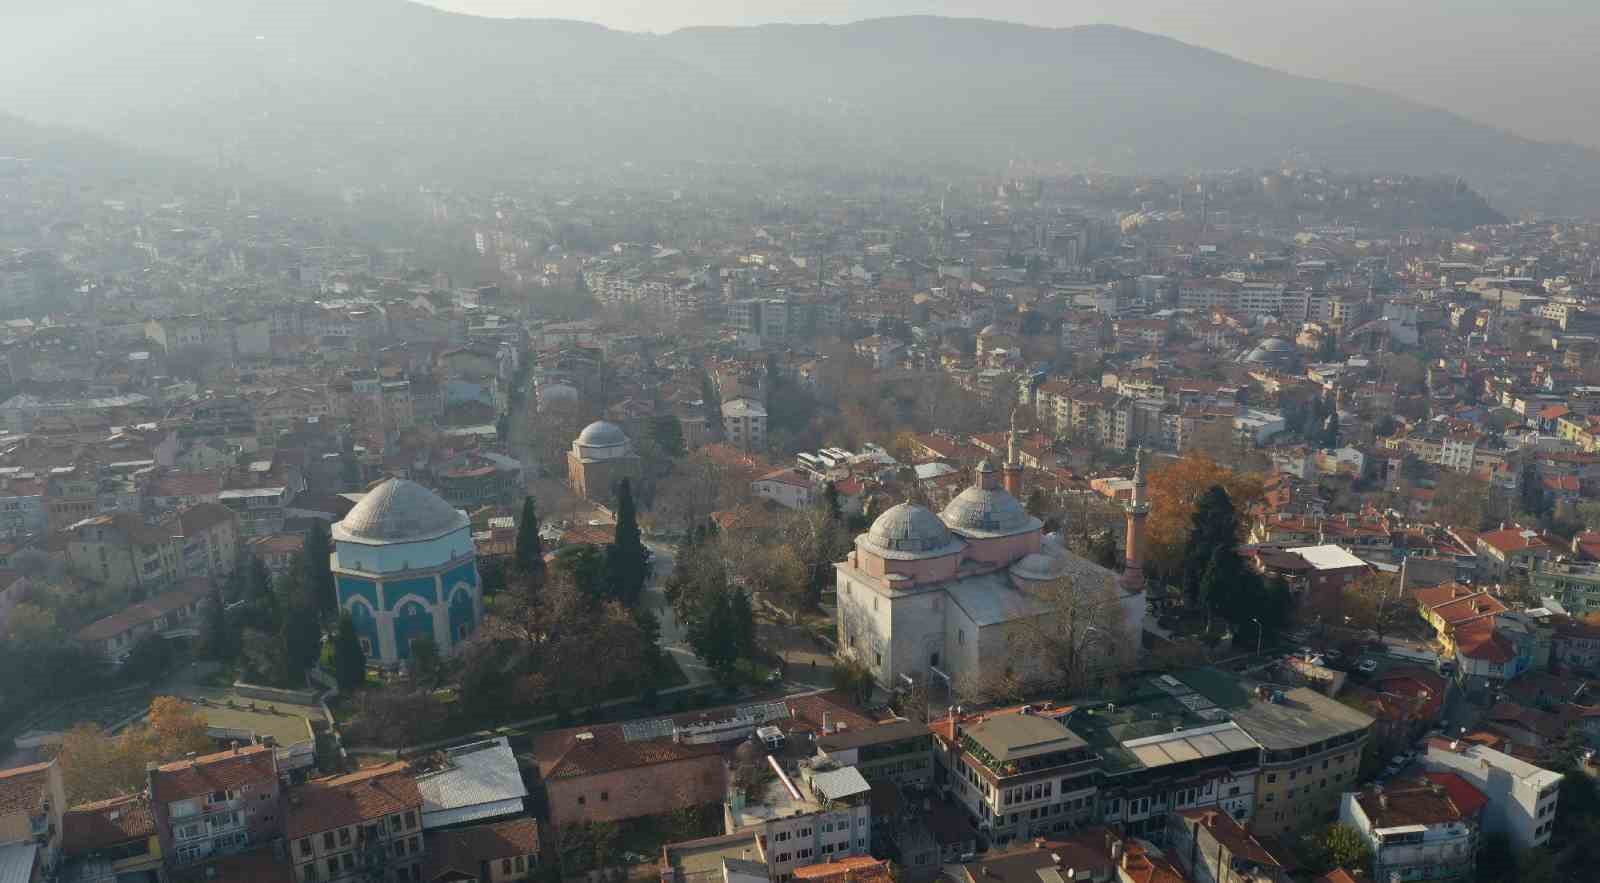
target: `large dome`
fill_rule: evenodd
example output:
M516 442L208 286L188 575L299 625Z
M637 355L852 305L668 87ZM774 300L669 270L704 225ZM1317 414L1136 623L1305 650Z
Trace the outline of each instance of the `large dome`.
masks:
M590 424L582 430L577 439L577 444L588 447L613 447L627 444L628 440L622 429L616 425L601 419Z
M964 490L947 505L941 516L944 523L951 529L960 533L993 536L1010 535L1040 529L1041 522L1028 514L1022 505L1008 492L1000 488L988 489L976 485Z
M1269 363L1273 364L1287 362L1295 355L1296 351L1294 345L1280 338L1266 338L1245 356L1244 361L1251 363Z
M901 503L887 510L875 520L864 539L874 552L887 557L916 557L953 551L956 541L949 531L936 515L924 507L909 503Z
M437 538L469 525L468 518L436 494L416 483L406 479L390 479L368 492L335 528L335 539L355 542L374 543L392 543L416 541Z

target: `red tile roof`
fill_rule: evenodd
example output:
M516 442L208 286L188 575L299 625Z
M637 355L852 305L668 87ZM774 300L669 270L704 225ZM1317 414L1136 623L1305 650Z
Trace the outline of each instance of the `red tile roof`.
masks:
M1516 527L1487 532L1479 535L1480 541L1505 555L1533 549L1548 549L1552 547L1537 532Z
M1441 786L1463 816L1474 816L1488 804L1488 797L1457 773L1444 771L1423 773L1423 777L1427 780Z
M65 813L62 820L62 846L67 855L79 855L105 849L131 841L154 836L157 829L148 799L142 795L129 795L76 806Z
M424 879L435 880L452 873L475 877L480 876L482 863L523 856L532 856L536 862L540 852L540 837L538 822L531 818L519 818L503 822L429 833L427 839Z
M48 786L50 762L46 762L0 770L0 817L20 813L32 814L38 812Z
M223 790L236 790L245 785L269 785L275 781L277 773L274 749L261 745L250 745L231 750L165 764L152 771L150 778L153 802L161 805Z
M310 781L291 792L289 814L285 828L285 836L292 840L327 830L378 819L410 809L420 811L422 800L414 775L409 772L407 762L396 762L352 773Z
M152 622L162 616L206 598L212 591L209 585L198 585L193 587L165 593L131 606L120 612L95 621L79 630L75 636L78 641L87 642L104 640L123 633L141 625Z
M1515 658L1515 650L1509 641L1495 631L1492 619L1478 619L1454 629L1454 637L1458 653L1465 657L1495 664L1503 664Z

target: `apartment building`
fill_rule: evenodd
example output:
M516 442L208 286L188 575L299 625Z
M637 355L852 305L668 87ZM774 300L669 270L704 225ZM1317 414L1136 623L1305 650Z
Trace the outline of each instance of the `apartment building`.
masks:
M1343 791L1356 783L1363 749L1370 738L1375 719L1307 687L1281 689L1265 686L1258 688L1258 700L1232 710L1233 721L1262 746L1254 812L1248 828L1256 836L1278 836L1334 814Z
M933 727L937 738L936 757L947 773L953 795L978 828L997 846L1087 825L1096 818L1099 756L1059 719L1060 712L1025 706L966 718L951 717Z
M762 451L766 450L768 414L765 406L759 401L748 398L736 398L723 403L722 409L725 437L729 443L747 451Z
M1560 784L1563 776L1484 745L1435 738L1430 740L1423 763L1432 771L1453 773L1468 781L1486 797L1487 803L1482 819L1484 832L1506 834L1514 849L1521 850L1541 846L1548 842L1555 823Z
M1228 814L1210 810L1192 809L1169 814L1166 838L1166 852L1192 883L1287 883L1291 879L1282 864L1263 845Z
M309 781L289 794L284 834L295 877L299 883L337 883L378 878L404 883L420 883L426 848L422 826L423 798L406 762L395 762L351 773Z
M1339 822L1354 829L1367 843L1372 852L1371 879L1391 881L1442 880L1469 879L1474 872L1483 811L1487 798L1465 779L1452 773L1431 773L1417 779L1399 780L1342 795Z
M148 768L150 803L163 853L173 865L190 865L216 855L235 854L279 836L284 828L284 808L275 749L262 745L251 745Z
M799 776L791 776L773 756L748 757L746 762L766 765L775 777L757 792L736 791L730 801L724 804L724 826L729 833L753 835L770 880L782 883L793 878L796 868L868 855L871 844L871 787L854 767L837 767L830 763L802 765Z

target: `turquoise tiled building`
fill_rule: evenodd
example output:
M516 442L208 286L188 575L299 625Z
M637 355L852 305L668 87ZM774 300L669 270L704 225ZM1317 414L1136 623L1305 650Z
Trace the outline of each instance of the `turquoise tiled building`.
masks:
M409 662L416 639L432 639L442 655L452 653L475 633L482 617L481 587L468 517L431 491L409 480L391 479L368 491L343 520L332 527L334 573L340 609L350 613L368 660L391 668Z

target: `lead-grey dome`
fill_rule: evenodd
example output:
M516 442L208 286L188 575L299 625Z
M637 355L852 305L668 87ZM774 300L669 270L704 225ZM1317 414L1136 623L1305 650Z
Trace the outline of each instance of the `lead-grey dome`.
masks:
M1245 356L1244 361L1251 363L1281 363L1289 361L1296 352L1295 346L1280 338L1267 338L1261 342Z
M964 490L947 505L940 516L945 524L957 533L993 536L1009 535L1039 529L1042 522L1028 514L1022 505L1008 492L999 488L989 489L973 485Z
M613 447L627 444L628 440L626 435L620 427L604 420L600 420L590 424L581 431L577 439L579 445L590 447Z
M371 543L412 542L440 537L469 525L468 517L431 491L407 479L389 479L368 492L335 527L334 536L336 540Z
M864 539L872 550L887 557L918 557L952 551L956 541L944 524L936 515L924 507L909 503L901 503L887 510L875 520Z

